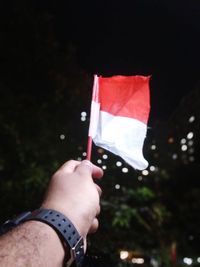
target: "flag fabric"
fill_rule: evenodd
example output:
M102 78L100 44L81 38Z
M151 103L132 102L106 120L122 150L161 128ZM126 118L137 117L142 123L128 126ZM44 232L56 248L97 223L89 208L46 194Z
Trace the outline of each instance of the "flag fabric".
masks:
M113 76L108 78L102 77L98 77L95 75L94 80L90 122L89 135L93 140L95 144L121 157L129 164L136 169L142 170L148 167L148 162L144 159L143 152L143 145L146 137L148 117L149 117L150 105L149 80L150 76L147 77L143 76Z

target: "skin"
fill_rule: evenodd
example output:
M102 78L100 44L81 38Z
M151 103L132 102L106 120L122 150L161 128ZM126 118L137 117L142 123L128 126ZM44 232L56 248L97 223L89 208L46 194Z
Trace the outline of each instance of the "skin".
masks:
M98 227L98 222L97 217L100 211L100 202L101 188L94 182L94 178L99 179L103 176L103 172L100 168L85 160L81 162L71 160L62 165L57 172L53 175L51 179L45 195L41 208L53 209L62 213L72 221L81 236L83 236L85 241L85 249L86 247L86 238L88 234L96 231ZM0 266L5 267L9 266L20 267L30 267L34 266L43 267L59 267L63 266L63 261L66 254L69 256L69 248L64 247L56 232L51 227L44 223L36 221L29 221L17 227L0 238Z

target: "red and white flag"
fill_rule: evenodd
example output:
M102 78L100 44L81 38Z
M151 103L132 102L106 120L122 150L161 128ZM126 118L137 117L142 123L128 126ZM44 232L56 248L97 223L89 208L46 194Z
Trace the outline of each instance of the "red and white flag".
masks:
M94 142L98 146L102 147L111 152L121 157L129 164L136 169L141 170L147 168L148 163L143 156L143 145L147 130L147 124L150 108L149 77L139 76L113 76L109 78L98 77L95 75L94 80L90 122L89 132L89 136Z

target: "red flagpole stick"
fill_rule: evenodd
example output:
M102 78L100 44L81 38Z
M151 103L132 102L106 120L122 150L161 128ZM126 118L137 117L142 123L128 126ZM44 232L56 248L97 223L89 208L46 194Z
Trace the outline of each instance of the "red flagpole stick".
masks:
M87 155L86 159L90 161L91 160L92 146L92 137L90 136L88 136L87 151Z
M87 150L87 154L86 159L90 161L91 161L92 147L92 139L94 135L95 130L97 125L97 116L99 111L95 105L95 104L93 103L98 102L98 78L96 74L94 77L94 80L92 96L91 110L90 115L90 122L88 136Z

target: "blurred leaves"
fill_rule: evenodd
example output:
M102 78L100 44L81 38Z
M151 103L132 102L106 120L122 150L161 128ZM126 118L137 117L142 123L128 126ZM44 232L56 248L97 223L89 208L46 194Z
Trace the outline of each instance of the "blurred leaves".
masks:
M131 192L131 189L129 189L129 194L133 196L133 197L139 201L143 202L153 200L151 199L155 198L155 193L149 188L145 186L142 186L136 189L136 190Z
M137 211L136 209L126 206L128 205L122 204L120 205L119 205L114 217L112 224L114 226L126 227L130 227L131 219L135 217L136 217Z

